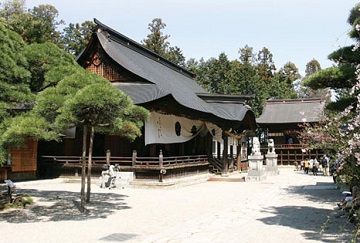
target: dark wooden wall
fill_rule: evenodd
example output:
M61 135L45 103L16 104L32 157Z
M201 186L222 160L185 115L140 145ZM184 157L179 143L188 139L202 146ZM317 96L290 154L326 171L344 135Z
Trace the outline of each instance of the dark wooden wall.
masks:
M36 172L37 168L37 147L38 145L37 140L29 139L28 138L24 146L19 148L14 148L10 149L11 159L11 171L12 173L27 172Z

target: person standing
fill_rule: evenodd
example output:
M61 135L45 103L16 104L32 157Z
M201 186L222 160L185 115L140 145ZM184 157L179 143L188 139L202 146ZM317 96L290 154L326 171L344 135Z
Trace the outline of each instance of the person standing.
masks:
M329 164L330 158L325 154L322 161L322 166L324 171L324 175L327 176L329 176Z
M309 160L305 160L304 163L304 171L307 175L309 171Z
M309 161L309 171L311 172L315 172L313 171L314 167L314 160L311 158Z
M318 171L319 167L319 163L317 159L315 157L313 160L313 175L317 176Z

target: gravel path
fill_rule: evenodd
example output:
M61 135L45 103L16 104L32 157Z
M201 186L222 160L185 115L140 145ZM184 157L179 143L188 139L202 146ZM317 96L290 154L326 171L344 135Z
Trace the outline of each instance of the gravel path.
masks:
M279 176L272 176L261 182L232 182L212 181L185 187L163 189L101 189L93 185L92 202L88 207L88 214L82 214L77 210L80 185L76 183L65 183L60 179L23 183L18 183L18 191L33 195L36 203L28 209L15 211L8 211L0 213L1 242L8 242L136 242L348 242L351 238L352 225L346 222L346 217L335 207L340 197L340 191L334 188L331 177L305 175L288 168L282 168Z

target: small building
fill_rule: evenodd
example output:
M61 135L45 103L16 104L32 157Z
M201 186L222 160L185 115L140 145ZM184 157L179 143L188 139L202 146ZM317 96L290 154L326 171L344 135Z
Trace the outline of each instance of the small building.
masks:
M279 155L278 162L282 165L289 165L309 158L316 157L318 158L324 154L319 150L311 150L313 151L306 150L306 145L301 144L298 137L303 128L302 127L304 123L311 124L315 124L322 120L324 116L325 101L319 98L305 98L303 99L284 99L268 100L265 105L262 115L257 119L257 123L262 131L261 139L264 143L266 139L270 138L274 139L275 147L276 150Z
M121 169L134 172L136 178L162 178L185 175L209 170L209 164L213 171L225 173L230 169L237 169L240 162L247 159L246 145L246 135L248 131L254 131L256 126L254 114L246 102L252 97L211 94L204 90L194 79L194 75L187 70L165 59L125 36L96 20L97 27L88 45L78 58L78 63L86 69L107 79L116 87L131 97L135 104L148 108L151 114L149 120L145 122L142 136L131 143L122 137L96 134L94 148L94 165L102 165L106 162L120 164ZM64 138L63 142L57 143L39 142L39 154L45 170L50 166L56 164L66 168L79 167L79 160L81 152L81 133L78 128L71 138ZM106 151L110 151L111 155L106 157Z
M4 162L2 166L0 166L0 182L6 179L16 180L20 180L35 179L37 176L37 168L38 170L37 161L37 152L38 140L31 138L26 138L22 146L14 147L10 147L8 150L8 156L7 161L2 161ZM12 114L20 114L29 111L29 104L22 103L24 104L18 104L10 109Z
M9 149L9 156L8 161L0 167L0 181L3 181L5 179L10 179L14 180L21 179L21 180L28 179L35 179L37 175L37 147L38 143L37 140L31 139L26 139L25 143L23 146L16 148L16 147Z

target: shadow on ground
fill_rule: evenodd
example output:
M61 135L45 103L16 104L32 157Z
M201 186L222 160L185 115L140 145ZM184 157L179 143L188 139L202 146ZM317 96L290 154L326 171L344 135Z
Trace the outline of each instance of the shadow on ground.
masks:
M46 221L75 221L101 218L105 218L113 213L113 212L130 208L124 201L125 195L113 193L91 193L91 202L86 205L86 213L81 213L79 209L80 204L79 200L80 192L60 191L43 191L32 189L17 189L17 194L27 194L37 199L37 201L34 205L30 206L26 209L10 210L0 213L0 221L6 221L10 223L22 223Z
M272 207L264 210L264 212L273 214L274 216L258 219L267 225L279 225L304 231L303 236L309 240L317 240L325 242L349 242L353 236L354 226L347 219L347 215L336 207L336 203L340 201L341 197L340 191L336 188L334 183L330 182L319 182L314 185L310 185L292 186L286 189L286 194L290 197L299 197L304 198L314 203L314 207L308 206L290 206ZM333 205L333 209L320 208L322 204L328 204Z
M112 241L112 242L116 241L120 242L121 241L126 241L131 239L137 236L137 234L118 233L114 233L107 236L101 238L98 240L105 241Z
M319 208L304 206L285 206L281 207L274 207L264 210L264 212L274 214L274 216L258 219L267 225L279 225L305 231L303 234L306 239L311 240L318 240L324 242L349 242L353 236L354 226L348 222L345 214L341 211Z
M340 201L341 199L341 195L340 191L336 188L335 184L331 182L317 182L316 185L311 185L291 186L286 189L285 189L289 195L290 194L300 195L301 197L305 198L310 201L324 203L330 203L336 206L336 203Z

